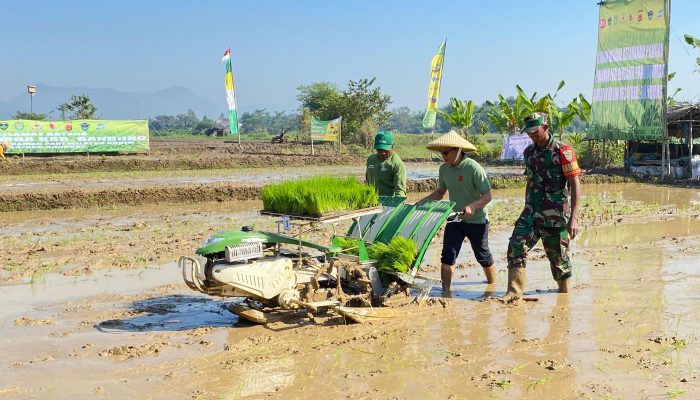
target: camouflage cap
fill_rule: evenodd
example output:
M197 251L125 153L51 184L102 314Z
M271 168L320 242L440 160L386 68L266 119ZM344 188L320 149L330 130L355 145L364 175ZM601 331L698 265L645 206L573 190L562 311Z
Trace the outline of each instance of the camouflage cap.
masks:
M520 133L531 133L536 132L540 125L548 124L548 117L546 113L536 112L531 114L524 118L524 126Z

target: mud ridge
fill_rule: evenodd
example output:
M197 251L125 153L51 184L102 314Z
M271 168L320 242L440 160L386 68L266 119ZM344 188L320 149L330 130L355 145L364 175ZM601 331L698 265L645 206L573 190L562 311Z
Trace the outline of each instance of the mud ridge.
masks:
M129 187L116 188L105 190L91 190L39 191L19 193L8 193L0 194L0 212L101 207L117 206L121 205L134 206L157 204L192 203L208 201L258 200L262 186L219 183L201 183L203 184L161 185L133 188ZM524 187L525 176L510 176L508 177L491 177L492 187L496 189L519 187ZM437 179L431 178L422 180L409 180L407 186L408 192L431 192L437 185ZM583 183L615 183L632 181L625 177L601 175L585 175L582 179Z

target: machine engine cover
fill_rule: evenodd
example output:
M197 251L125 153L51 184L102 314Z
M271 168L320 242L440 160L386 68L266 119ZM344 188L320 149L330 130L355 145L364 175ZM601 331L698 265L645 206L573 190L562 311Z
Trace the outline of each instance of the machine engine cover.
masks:
M283 290L295 288L296 282L296 278L293 269L293 264L290 258L276 258L278 259L260 261L242 264L217 264L212 267L212 277L217 281L248 293L253 297L265 299L272 299L280 294Z

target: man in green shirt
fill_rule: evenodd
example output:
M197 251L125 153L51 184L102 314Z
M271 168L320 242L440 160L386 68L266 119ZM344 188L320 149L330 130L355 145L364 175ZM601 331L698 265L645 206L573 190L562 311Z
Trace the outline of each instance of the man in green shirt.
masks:
M491 187L484 170L477 162L467 156L466 153L476 151L476 147L453 130L426 145L428 149L439 152L444 162L439 169L438 188L422 200L441 200L448 191L450 200L455 202L454 211L461 213L455 220L446 224L443 240L443 247L441 257L441 271L442 287L444 295L450 293L452 278L456 268L455 264L465 238L469 239L472 249L477 260L483 268L488 285L494 283L496 279L496 269L488 242L488 228L489 224L488 213L484 207L492 200Z
M393 150L394 141L392 133L388 131L380 131L375 135L374 148L377 152L369 156L366 163L366 172L365 177L367 183L375 186L380 196L406 196L406 169L404 164L398 155Z

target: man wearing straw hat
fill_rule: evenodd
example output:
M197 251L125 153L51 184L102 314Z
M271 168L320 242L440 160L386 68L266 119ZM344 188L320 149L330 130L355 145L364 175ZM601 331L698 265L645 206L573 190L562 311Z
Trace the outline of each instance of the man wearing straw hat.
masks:
M452 277L456 269L455 264L465 238L469 239L472 249L477 260L483 268L487 283L492 284L496 279L496 269L488 242L488 230L489 224L488 213L484 207L492 200L491 187L484 170L477 162L467 156L466 152L473 152L477 150L475 146L453 130L426 145L428 149L440 153L444 162L439 169L438 188L422 200L441 200L448 191L450 200L455 202L454 211L461 213L455 220L446 224L443 240L443 246L441 256L441 274L443 294L449 295L451 288Z
M571 275L571 265L567 252L570 239L576 238L577 230L577 215L580 192L579 176L581 172L573 149L570 145L561 143L555 140L549 131L547 113L536 112L525 117L523 130L534 142L524 150L525 172L527 179L525 206L516 223L509 242L507 254L508 264L508 284L506 300L522 297L526 280L525 268L528 251L541 239L545 253L550 262L551 273L558 285L558 292L563 293L569 292L569 279Z
M394 144L392 132L387 131L380 131L375 135L374 148L377 152L369 156L366 163L366 172L365 177L367 183L375 186L380 196L406 196L406 169L404 164L398 155L393 150Z

